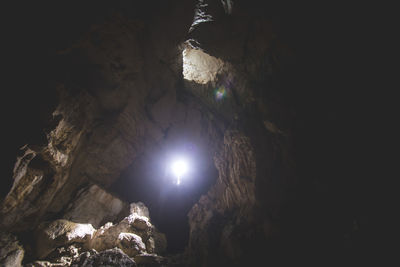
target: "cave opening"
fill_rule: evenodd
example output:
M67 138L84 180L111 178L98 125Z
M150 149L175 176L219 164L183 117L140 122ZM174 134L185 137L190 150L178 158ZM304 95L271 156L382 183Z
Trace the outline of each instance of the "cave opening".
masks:
M218 176L218 172L214 165L212 152L206 147L204 139L202 143L191 141L192 138L180 134L173 127L164 142L147 150L142 154L127 168L122 173L120 177L109 189L123 200L129 203L134 202L142 202L148 207L153 224L162 232L166 234L168 243L167 248L168 253L181 253L187 245L189 236L188 212L199 199L201 195L205 194L215 182ZM182 179L180 185L177 184L175 175L171 169L171 164L175 164L175 158L187 160L189 166L187 172ZM177 136L173 137L175 131Z

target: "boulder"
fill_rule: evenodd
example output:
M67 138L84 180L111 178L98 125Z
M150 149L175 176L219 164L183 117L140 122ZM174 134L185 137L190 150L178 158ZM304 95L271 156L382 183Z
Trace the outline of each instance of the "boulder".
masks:
M146 251L146 247L144 243L142 242L142 238L139 236L135 234L129 233L120 233L118 237L118 247L124 251L128 256L132 257L142 252Z
M123 242L125 245L126 241L127 235L121 235L121 233L126 234L134 234L131 236L136 236L140 238L140 242L144 245L144 250L147 250L145 245L148 240L153 234L154 228L149 221L149 218L135 214L132 214L125 218L119 223L115 225L108 223L97 230L92 239L88 242L88 247L100 251L115 247L121 247L121 237L124 241ZM138 238L131 238L131 240L135 240ZM131 245L127 245L128 247Z
M40 260L47 256L51 252L58 247L65 246L69 244L76 243L84 243L91 239L95 231L95 230L91 224L82 224L76 223L62 219L47 223L42 223L39 227L35 234L36 237L35 254Z

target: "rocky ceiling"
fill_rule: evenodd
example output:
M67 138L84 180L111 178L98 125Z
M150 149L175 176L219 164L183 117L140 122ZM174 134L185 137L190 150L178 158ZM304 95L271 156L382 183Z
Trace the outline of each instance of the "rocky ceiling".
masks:
M344 80L346 48L340 40L345 31L345 20L335 21L338 9L317 5L314 13L305 2L289 6L284 3L256 1L207 0L133 1L107 3L37 3L8 7L10 27L6 33L8 78L3 95L4 136L0 216L0 264L7 266L286 266L303 263L314 266L341 265L345 263L361 263L365 258L361 257L368 248L364 239L373 222L366 214L368 182L362 191L357 188L360 180L350 168L351 154L359 148L349 132L353 119L350 114L353 95ZM193 163L190 179L178 187L172 183L166 165L173 154L186 154Z

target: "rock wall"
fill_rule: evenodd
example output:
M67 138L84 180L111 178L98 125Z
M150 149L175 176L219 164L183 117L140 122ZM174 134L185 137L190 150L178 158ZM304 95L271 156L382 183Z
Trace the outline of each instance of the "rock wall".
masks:
M290 62L291 52L275 35L271 22L264 18L243 13L245 9L234 9L228 14L210 2L208 14L214 14L214 21L196 25L190 36L198 42L191 41L189 49L202 50L196 54L206 53L210 55L187 59L191 64L186 70L194 69L197 62L202 69L209 62L213 67L217 61L221 65L207 82L196 82L196 77L190 77L185 83L186 88L198 97L217 114L230 122L214 159L219 175L217 182L194 206L189 213L190 239L186 254L187 264L194 266L264 266L263 257L268 255L268 262L274 262L275 256L271 245L280 233L280 218L285 206L290 200L290 193L297 184L296 171L293 161L292 133L294 124L294 114L281 91L285 89L279 82L280 76ZM208 56L215 59L208 60Z
M47 133L48 144L41 146L30 145L23 147L14 169L14 180L13 187L5 198L1 207L0 225L7 231L24 231L35 228L41 220L56 217L65 210L79 193L89 189L94 183L106 187L113 183L124 169L150 144L157 143L165 135L168 119L157 117L169 115L167 111L159 115L154 113L159 102L164 110L174 106L181 71L179 65L180 52L177 47L193 17L193 13L186 10L193 10L194 3L190 1L176 1L171 6L160 3L151 7L154 13L151 17L131 19L117 14L111 16L105 21L93 26L91 30L69 47L57 52L55 59L59 68L55 71L59 84L58 88L60 103L52 115L54 128L49 129ZM166 104L162 104L163 99L168 99ZM105 218L97 218L99 222Z
M108 263L117 266L125 264L121 258L135 265L136 258L139 263L153 260L159 263L164 262L168 260L159 255L165 253L166 245L166 241L165 236L156 229L150 222L150 218L139 214L146 213L147 208L141 203L132 203L132 212L126 217L115 225L109 222L95 230L91 224L83 224L61 219L50 222L45 222L41 223L34 233L33 258L37 260L26 266L75 266L76 264L85 266L92 260L97 261L101 255L111 253L114 248L114 256L121 259ZM23 250L18 250L18 245L15 239L12 247L5 247L9 253L0 255L7 260L6 262L22 260L23 256ZM5 239L10 237L4 236L4 242L9 242Z

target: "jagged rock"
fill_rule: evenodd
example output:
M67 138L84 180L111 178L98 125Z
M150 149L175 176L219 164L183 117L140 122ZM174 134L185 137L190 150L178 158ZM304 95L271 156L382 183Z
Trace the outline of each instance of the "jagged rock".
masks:
M74 258L71 264L71 266L77 266L75 267L82 266L87 259L96 254L98 254L98 252L97 251L92 249L84 252L78 255L78 257Z
M129 233L120 233L118 237L118 247L124 251L128 256L132 257L142 252L146 251L146 247L144 243L142 241L141 237L135 234Z
M110 248L114 247L118 247L119 243L119 238L121 233L132 233L139 236L141 238L141 242L145 243L152 234L154 227L150 223L148 217L139 216L136 214L132 214L125 218L119 223L115 225L109 223L103 226L94 234L93 239L89 243L89 247L100 251ZM136 222L136 224L139 228L134 227Z
M150 224L149 226L149 221L145 219L140 217L136 217L134 221L133 222L132 226L137 229L141 231L145 231L149 229L151 226Z
M76 267L99 267L114 266L133 267L137 266L134 260L127 256L123 251L118 248L109 249L101 252L100 253L94 252L91 253L89 252L84 253L81 257L72 263L71 266Z
M49 254L46 258L46 262L50 262L48 263L53 265L50 266L69 266L72 262L73 260L78 258L81 252L81 247L78 245L71 245L67 247L64 247L66 246L56 248L56 249ZM37 261L33 263L36 265Z
M108 223L98 229L94 234L92 239L87 243L87 247L99 251L115 247L119 247L130 256L138 254L140 252L154 252L161 253L165 251L166 247L166 240L165 235L159 232L150 222L148 210L146 206L142 203L131 203L131 210L132 213L117 224Z
M47 189L52 181L54 173L54 167L49 161L43 153L34 150L27 146L21 148L22 156L18 157L14 167L13 174L14 181L12 188L4 200L0 209L0 225L6 229L12 230L21 227L25 227L30 223L35 225L37 218L31 215L39 212L41 207L34 204L38 201L49 201L47 194L49 194L48 190L44 195L40 193ZM29 220L22 220L28 216Z
M45 257L57 247L63 246L74 243L84 243L91 239L95 231L95 230L91 224L80 224L61 219L49 223L45 223L41 224L35 234L36 240L35 251L35 255L40 259Z
M24 250L20 245L16 237L10 234L0 232L0 266L11 267L16 267L21 266L21 263L24 257Z

